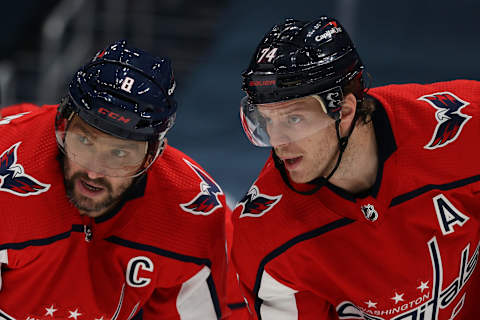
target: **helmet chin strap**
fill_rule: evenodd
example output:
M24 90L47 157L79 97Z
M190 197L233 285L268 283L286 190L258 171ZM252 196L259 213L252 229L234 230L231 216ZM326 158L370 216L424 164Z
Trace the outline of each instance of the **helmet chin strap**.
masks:
M327 181L331 178L338 168L340 164L343 154L347 146L348 142L348 140L353 132L353 130L355 126L356 121L356 117L354 117L354 118L351 125L350 126L348 134L344 137L340 137L340 123L341 119L340 118L335 121L335 125L338 143L339 153L336 163L334 167L330 173L325 179Z

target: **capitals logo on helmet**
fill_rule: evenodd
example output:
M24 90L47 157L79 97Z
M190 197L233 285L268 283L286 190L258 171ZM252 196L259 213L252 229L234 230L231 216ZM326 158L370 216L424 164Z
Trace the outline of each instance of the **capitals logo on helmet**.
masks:
M462 100L450 92L441 92L423 96L417 99L428 102L432 106L437 109L436 114L437 125L431 140L424 148L430 150L442 147L456 140L460 134L463 127L471 117L471 116L461 113L461 109L469 105L470 103Z
M17 142L0 155L0 191L8 192L18 196L22 196L24 197L39 194L45 192L50 188L50 184L44 184L29 175L25 174L23 166L17 162L17 151L21 142Z
M201 192L192 200L188 203L180 204L180 207L185 211L191 213L195 215L208 215L214 212L218 208L223 207L219 199L219 196L223 195L223 192L217 183L212 179L204 172L199 168L187 160L183 159L186 163L197 175L201 180L200 184L200 188Z
M275 196L271 196L260 193L259 188L255 185L253 185L248 192L237 205L237 207L244 206L240 214L239 218L248 217L260 217L272 209L281 199L282 195Z

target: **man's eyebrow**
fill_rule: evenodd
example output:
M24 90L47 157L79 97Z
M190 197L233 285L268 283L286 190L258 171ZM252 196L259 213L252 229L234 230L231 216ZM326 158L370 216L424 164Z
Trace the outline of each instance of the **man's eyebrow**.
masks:
M281 116L295 112L302 111L310 111L310 108L304 104L295 104L297 105L293 105L285 107L279 107L277 111L271 109L265 108L264 110L268 112L269 111ZM260 109L259 110L262 114L262 110Z
M77 129L79 130L93 140L98 140L98 138L96 134L92 132L81 123L77 122L74 122L71 129ZM110 143L111 148L112 147L123 149L135 150L139 150L139 145L141 144L124 143L122 141Z
M74 122L71 129L78 129L84 133L84 134L89 136L90 137L94 139L96 139L96 136L91 132L84 126L80 123L78 122Z
M115 143L110 146L121 149L138 150L139 150L139 144L122 144L120 141L119 143Z

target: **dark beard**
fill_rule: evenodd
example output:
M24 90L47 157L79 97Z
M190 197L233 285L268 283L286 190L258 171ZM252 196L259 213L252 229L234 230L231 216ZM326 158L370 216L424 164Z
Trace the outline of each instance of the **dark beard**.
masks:
M104 178L90 179L85 172L77 172L67 179L66 174L69 170L68 162L63 159L64 183L66 194L70 202L79 210L85 212L91 212L102 211L111 207L120 200L127 188L125 186L118 196L114 197L111 184ZM90 198L80 195L76 195L74 189L76 180L81 179L87 182L90 181L95 184L104 187L107 193L107 197L103 201L95 202Z

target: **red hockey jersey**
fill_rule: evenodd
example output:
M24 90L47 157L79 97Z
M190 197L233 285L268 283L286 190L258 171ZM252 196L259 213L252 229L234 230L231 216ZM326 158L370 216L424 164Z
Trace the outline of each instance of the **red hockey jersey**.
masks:
M128 195L128 199L121 208L96 218L81 216L66 197L54 130L55 106L46 106L37 109L28 108L19 115L9 115L0 120L0 278L0 319L187 319L218 319L226 316L225 297L226 262L225 241L225 196L215 181L194 161L179 151L169 146Z
M298 194L287 187L273 159L269 159L258 178L234 211L234 234L232 258L244 289L248 294L249 307L257 319L269 320L368 319L412 320L455 319L470 320L479 318L480 272L477 267L480 235L480 172L478 143L480 135L480 82L460 80L426 85L413 84L379 87L368 92L384 106L374 112L373 119L379 154L379 167L375 184L368 194L358 197L329 184L310 195Z
M227 305L230 312L229 320L248 320L252 319L251 316L246 307L245 299L243 296L239 287L239 282L237 278L237 274L233 264L228 262L227 279L227 289L226 287L227 295ZM226 232L228 258L231 256L231 249L233 237L232 211L227 208L226 213L226 227L225 225Z

